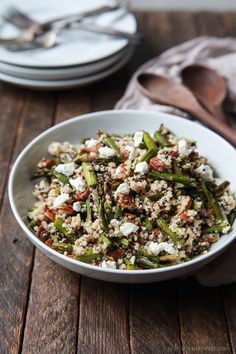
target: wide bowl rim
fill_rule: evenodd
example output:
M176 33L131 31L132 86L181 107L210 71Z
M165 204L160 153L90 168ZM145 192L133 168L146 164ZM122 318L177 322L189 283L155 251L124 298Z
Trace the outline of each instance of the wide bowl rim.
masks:
M133 110L124 109L118 110L106 110L79 115L57 124L47 129L38 135L22 149L18 156L13 163L8 182L8 195L10 204L13 214L21 228L30 240L37 248L42 249L47 256L48 253L61 260L60 264L67 263L79 268L83 268L92 271L113 274L126 275L131 276L135 275L140 276L151 274L174 272L184 268L187 270L192 266L203 263L207 258L211 258L218 253L221 253L236 237L236 230L231 233L230 235L219 248L214 249L205 254L197 256L193 259L187 262L162 268L138 270L131 270L109 269L96 266L81 262L68 257L52 249L37 238L31 230L26 225L19 214L14 201L13 188L15 173L20 163L23 158L37 142L54 131L72 123L77 122L98 116L132 114L143 114L151 116L155 116L158 115L168 119L173 119L177 121L181 124L185 124L192 128L196 127L201 130L213 135L218 139L229 149L234 153L236 152L233 146L218 134L206 127L194 121L168 113L131 109Z

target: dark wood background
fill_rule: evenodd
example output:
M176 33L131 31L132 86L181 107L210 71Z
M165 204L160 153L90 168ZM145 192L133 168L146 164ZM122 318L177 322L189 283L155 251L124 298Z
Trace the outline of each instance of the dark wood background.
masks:
M144 39L129 64L118 73L99 83L83 88L60 92L39 92L27 90L0 83L0 200L1 204L0 255L0 353L91 353L159 353L221 353L236 353L236 284L214 288L203 288L194 279L176 280L153 284L128 286L106 283L80 276L62 268L48 259L34 248L24 235L16 223L9 206L6 189L8 173L15 158L22 148L38 134L52 125L79 114L106 109L111 109L123 93L129 79L136 68L145 61L172 46L199 35L236 36L236 13L220 13L149 12L136 14L140 32L144 35Z

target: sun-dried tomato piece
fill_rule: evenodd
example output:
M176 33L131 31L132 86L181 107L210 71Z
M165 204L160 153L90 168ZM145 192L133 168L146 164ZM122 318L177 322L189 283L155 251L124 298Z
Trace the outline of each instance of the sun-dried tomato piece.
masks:
M156 171L162 171L166 169L167 167L165 163L156 157L154 157L150 159L149 166L150 169Z
M114 250L109 253L109 256L113 258L114 261L116 261L121 258L122 258L125 252L125 250L121 248L118 248Z

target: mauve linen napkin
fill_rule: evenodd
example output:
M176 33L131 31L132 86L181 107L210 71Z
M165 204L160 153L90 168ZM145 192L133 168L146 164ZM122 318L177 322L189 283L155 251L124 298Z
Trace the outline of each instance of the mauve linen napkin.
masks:
M130 81L124 95L116 105L115 109L139 109L151 111L159 111L176 114L190 118L187 114L175 108L154 103L140 93L136 86L136 78L138 74L144 72L160 74L180 83L180 71L186 66L195 63L206 65L214 69L227 79L228 84L227 111L236 114L236 40L232 38L220 38L203 36L194 39L172 48L155 58L142 65L133 76ZM236 240L224 253L215 260L202 268L194 274L197 279L202 285L209 286L215 286L230 283L236 281Z

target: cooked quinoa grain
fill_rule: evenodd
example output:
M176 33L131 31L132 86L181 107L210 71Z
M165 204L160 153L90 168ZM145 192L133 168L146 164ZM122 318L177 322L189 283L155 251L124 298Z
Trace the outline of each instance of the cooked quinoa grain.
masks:
M212 243L217 242L223 233L228 233L234 220L236 209L235 199L229 189L229 182L217 179L206 157L200 156L193 141L175 136L163 125L151 135L144 131L138 131L131 135L110 135L100 130L95 138L87 139L77 146L69 143L52 142L47 149L51 158L42 158L32 178L40 181L35 184L33 194L36 199L35 204L29 208L28 216L30 221L29 227L34 231L37 237L49 247L73 259L109 269L133 270L140 269L150 269L169 266L191 260L195 256L208 252Z

